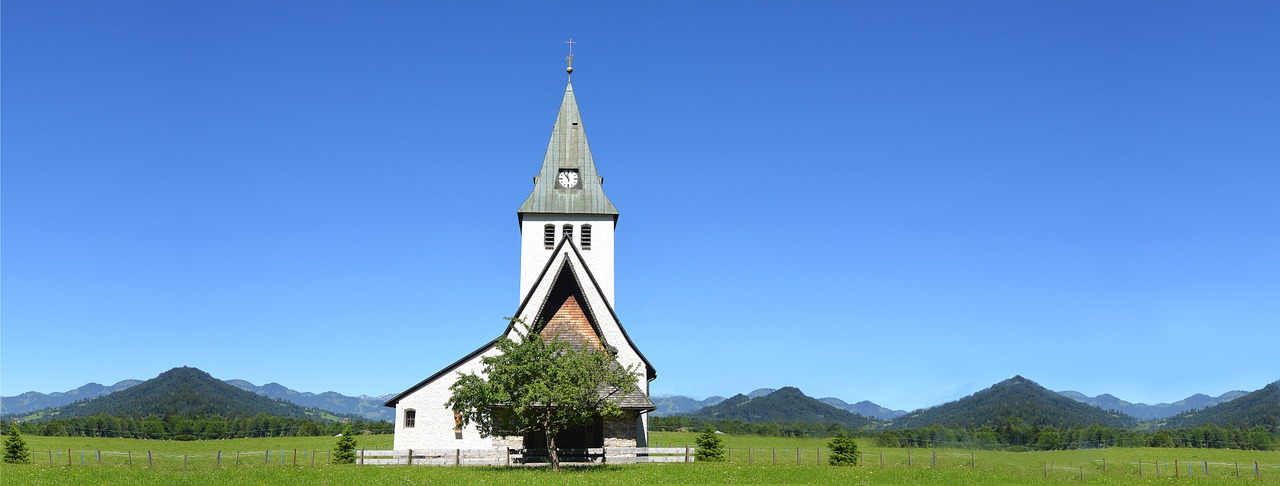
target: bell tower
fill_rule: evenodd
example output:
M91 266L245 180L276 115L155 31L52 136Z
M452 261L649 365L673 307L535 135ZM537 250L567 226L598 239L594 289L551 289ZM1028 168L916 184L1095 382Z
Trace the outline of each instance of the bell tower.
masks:
M521 261L520 300L524 300L556 247L566 239L580 252L588 270L596 280L610 305L614 305L614 233L619 213L603 191L603 178L598 173L590 150L571 81L573 56L570 52L567 71L570 75L540 171L534 178L534 189L517 211L521 232Z

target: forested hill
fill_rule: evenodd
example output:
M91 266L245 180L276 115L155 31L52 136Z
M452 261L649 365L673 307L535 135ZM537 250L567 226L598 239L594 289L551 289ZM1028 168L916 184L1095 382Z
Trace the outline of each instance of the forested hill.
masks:
M100 414L140 417L157 416L197 417L202 416L239 417L265 414L280 417L322 419L336 419L333 415L280 400L266 398L223 382L196 368L182 367L169 370L152 379L105 396L56 408L41 414L40 419L82 417Z
M953 402L913 412L895 419L890 426L894 428L917 428L936 424L951 427L966 427L997 426L1010 420L1019 420L1028 425L1064 427L1073 426L1083 427L1096 424L1116 428L1127 428L1136 426L1137 420L1121 413L1105 411L1074 400L1049 390L1026 378L1016 376L974 394Z
M1261 389L1230 401L1204 409L1186 412L1157 423L1161 428L1185 428L1205 425L1254 427L1261 426L1271 431L1280 431L1280 381L1272 383Z
M739 420L749 423L763 423L767 422L782 423L802 422L824 424L837 424L849 429L863 428L873 424L872 419L831 406L806 395L795 387L784 387L761 397L753 398L740 394L714 405L703 408L692 414L692 417L707 420Z

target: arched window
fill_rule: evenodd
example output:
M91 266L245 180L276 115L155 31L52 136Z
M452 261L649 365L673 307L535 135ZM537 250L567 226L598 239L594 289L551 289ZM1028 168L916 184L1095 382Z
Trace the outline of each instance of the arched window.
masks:
M565 224L562 228L562 232L563 236L567 239L571 239L573 235L573 226L570 224Z
M580 245L583 250L591 250L591 230L592 228L590 224L585 224L581 226L580 233Z
M552 224L546 224L544 227L544 247L547 249L553 249L555 242L555 226Z
M416 418L416 411L413 409L409 409L404 412L404 428L412 428L415 426Z

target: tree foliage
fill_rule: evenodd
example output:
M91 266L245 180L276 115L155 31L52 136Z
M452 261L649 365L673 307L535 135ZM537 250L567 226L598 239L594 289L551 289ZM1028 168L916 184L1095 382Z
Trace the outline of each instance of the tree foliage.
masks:
M31 462L31 456L26 444L17 428L14 427L10 429L8 436L3 443L4 450L3 462L7 463L16 464L26 464Z
M858 451L856 441L847 435L842 431L838 431L836 435L828 442L828 447L831 451L829 458L829 464L835 466L856 466L858 461Z
M697 461L717 462L721 462L725 460L725 451L723 442L715 430L711 428L707 428L700 436L695 439L696 448L695 457Z
M336 444L332 461L336 464L353 464L356 460L356 441L352 435L352 431L349 425L343 429L339 439Z
M615 401L638 388L634 368L622 368L607 350L584 347L579 351L559 340L545 340L537 330L514 318L512 323L520 336L518 341L503 336L496 341L497 354L481 358L483 373L461 374L451 387L452 395L446 405L461 416L463 424L475 424L483 436L545 434L553 471L560 466L555 439L561 431L592 423L597 415L607 418L620 416L623 412Z

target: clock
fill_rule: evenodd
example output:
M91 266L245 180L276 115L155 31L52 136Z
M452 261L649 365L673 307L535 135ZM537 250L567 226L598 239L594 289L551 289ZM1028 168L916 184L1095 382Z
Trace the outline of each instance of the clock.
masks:
M575 170L560 170L557 180L561 188L570 189L576 187L579 181L578 176L578 172Z

